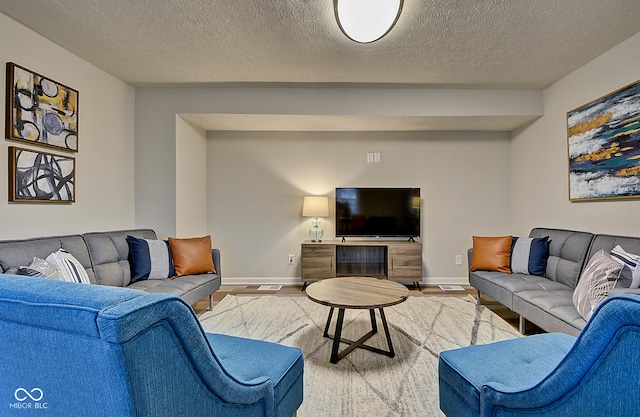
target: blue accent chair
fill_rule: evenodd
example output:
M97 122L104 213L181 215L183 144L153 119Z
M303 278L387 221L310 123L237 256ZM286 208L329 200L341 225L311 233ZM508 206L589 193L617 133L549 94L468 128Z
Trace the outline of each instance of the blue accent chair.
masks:
M303 356L299 349L267 342L216 334L205 334L191 307L178 297L123 288L71 283L37 278L0 275L0 415L77 416L195 417L204 416L294 416L303 399Z
M449 417L484 416L581 416L631 416L640 414L640 361L637 356L640 349L640 297L633 295L611 297L601 303L577 338L561 333L543 334L441 352L439 362L439 397L441 410Z

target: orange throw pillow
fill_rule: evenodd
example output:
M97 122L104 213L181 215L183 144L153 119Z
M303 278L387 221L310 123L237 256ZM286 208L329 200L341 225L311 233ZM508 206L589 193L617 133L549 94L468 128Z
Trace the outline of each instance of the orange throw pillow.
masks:
M469 271L483 270L488 271L496 271L500 272L511 273L510 264L510 257L512 240L512 236L488 237L473 236L473 241L472 264Z
M211 237L209 235L201 238L193 238L181 239L169 237L168 240L173 260L176 276L180 276L207 273L216 273L212 258L211 247Z

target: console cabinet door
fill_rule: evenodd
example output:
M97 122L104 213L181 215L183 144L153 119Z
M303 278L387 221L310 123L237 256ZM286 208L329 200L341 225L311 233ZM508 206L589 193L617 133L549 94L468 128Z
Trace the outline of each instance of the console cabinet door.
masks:
M328 278L333 278L336 276L335 253L335 245L329 244L302 244L301 251L302 282L315 281Z
M401 280L414 281L422 281L422 245L417 243L412 244L388 244L388 278L392 280L403 281Z

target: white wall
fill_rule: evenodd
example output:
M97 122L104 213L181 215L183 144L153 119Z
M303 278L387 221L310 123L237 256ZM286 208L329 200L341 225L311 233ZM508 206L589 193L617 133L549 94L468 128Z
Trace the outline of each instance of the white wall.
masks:
M15 21L0 13L0 37L3 41L0 50L0 58L3 62L13 62L67 85L79 91L79 152L75 154L58 152L76 157L76 202L71 204L19 203L8 203L8 170L6 165L8 146L16 146L56 153L50 149L36 147L17 141L2 140L0 160L5 161L0 170L0 239L16 238L130 228L135 226L134 211L134 121L135 93L133 88L91 65ZM4 115L6 88L4 80L0 85ZM2 65L1 79L6 80L6 67Z
M190 237L203 236L208 233L207 224L207 146L206 131L176 116L176 233L176 237Z
M640 222L638 218L640 211L640 200L626 200L579 202L568 202L568 161L566 113L571 110L640 79L640 35L639 33L546 89L544 93L544 116L528 126L513 133L511 161L512 165L511 205L512 233L523 234L537 226L585 230L591 232L640 236Z
M222 249L225 282L294 282L293 277L300 277L300 264L287 265L287 254L300 255L300 243L308 238L311 219L301 217L303 196L314 194L330 196L331 216L321 221L326 240L334 239L334 188L341 186L414 186L422 188L422 216L423 276L430 282L460 281L466 276L466 249L471 246L471 234L483 235L509 233L510 146L508 133L489 132L209 132L208 163L209 226L214 245ZM366 152L381 152L381 163L366 163ZM455 255L463 255L465 263L460 266L455 265Z

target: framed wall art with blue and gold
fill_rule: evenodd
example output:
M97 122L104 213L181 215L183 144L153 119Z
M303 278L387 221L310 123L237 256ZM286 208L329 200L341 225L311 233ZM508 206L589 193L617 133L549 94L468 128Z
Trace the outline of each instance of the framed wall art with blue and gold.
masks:
M79 93L74 89L32 71L14 63L9 62L6 66L7 78L6 129L6 138L66 151L78 152L78 115Z
M609 199L640 198L640 80L566 113L567 115L569 172L569 201Z

